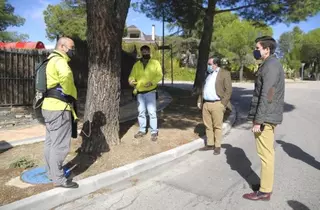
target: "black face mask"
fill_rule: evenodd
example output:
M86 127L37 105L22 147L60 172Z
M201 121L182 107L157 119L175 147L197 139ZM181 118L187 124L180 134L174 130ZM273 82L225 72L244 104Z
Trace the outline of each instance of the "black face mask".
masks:
M148 60L146 59L150 59L151 58L150 54L146 54L141 56L143 57L141 58Z
M74 55L75 55L75 51L70 49L66 52L66 53L71 60Z
M257 60L261 59L262 55L261 57L261 53L260 50L254 50L253 53L254 58Z

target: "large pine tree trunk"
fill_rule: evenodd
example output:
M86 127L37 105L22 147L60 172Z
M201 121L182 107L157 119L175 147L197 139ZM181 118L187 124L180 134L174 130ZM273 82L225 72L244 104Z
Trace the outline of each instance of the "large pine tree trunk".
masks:
M205 15L204 19L204 23L202 35L199 46L199 55L197 64L197 68L195 80L193 88L194 88L194 93L196 94L200 93L204 80L206 68L207 68L207 63L209 56L210 47L212 39L213 30L214 14L216 2L216 0L209 0L208 3L208 8Z
M121 47L124 28L130 2L130 0L87 0L87 18L88 28L87 36L89 55L88 61L89 65L88 85L84 119L85 123L83 130L88 136L83 135L83 142L81 148L81 152L92 153L98 153L108 151L109 145L120 144L119 133L119 113L120 91L121 55Z

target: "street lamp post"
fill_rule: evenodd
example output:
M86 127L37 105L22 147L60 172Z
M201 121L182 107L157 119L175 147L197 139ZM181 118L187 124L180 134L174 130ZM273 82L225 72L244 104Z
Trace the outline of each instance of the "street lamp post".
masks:
M162 71L163 75L162 80L162 87L164 84L164 76L165 72L164 61L164 43L165 45L164 40L165 42L164 38L165 32L164 33L165 25L165 17L164 10L161 12L163 13L162 16L163 20L162 18L162 47L163 45L162 52Z

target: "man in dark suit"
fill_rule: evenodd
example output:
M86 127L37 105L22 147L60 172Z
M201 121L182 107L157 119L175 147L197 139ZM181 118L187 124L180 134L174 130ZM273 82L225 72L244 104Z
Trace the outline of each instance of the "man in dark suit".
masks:
M203 89L198 99L198 108L202 109L203 121L206 128L207 144L204 148L200 149L201 151L214 150L214 155L219 155L221 150L222 130L223 120L226 109L230 111L232 110L230 100L232 93L232 84L230 72L221 68L220 67L220 59L216 58L210 58L208 61L207 74Z

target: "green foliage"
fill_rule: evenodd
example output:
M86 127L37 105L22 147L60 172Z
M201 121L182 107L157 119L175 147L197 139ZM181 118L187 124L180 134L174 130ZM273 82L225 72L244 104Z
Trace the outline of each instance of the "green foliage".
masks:
M202 85L206 59L208 58L209 52L207 46L211 46L212 38L211 33L213 21L218 14L232 11L241 17L247 20L253 21L258 25L264 25L268 23L272 24L278 22L298 22L316 14L320 9L320 1L308 0L303 1L299 0L271 0L267 1L257 0L250 0L246 1L240 0L185 0L181 1L173 0L143 0L133 4L135 10L146 14L150 18L162 21L163 19L167 22L171 23L175 23L178 28L182 30L184 34L190 35L192 30L196 27L201 28L201 19L203 22L203 27L200 33L197 31L196 36L201 39L199 47L199 61L197 68L197 75L195 83L195 86L198 90ZM247 49L242 49L235 53L238 54L241 50L241 54L245 54Z
M204 11L198 8L202 8L203 0L185 0L181 1L173 0L144 0L138 2L132 3L132 6L135 11L138 11L146 14L147 17L156 20L162 21L163 19L167 22L171 23L178 22L180 26L184 29L189 29L193 28L195 24L200 18Z
M123 37L126 37L128 35L128 31L126 23L124 29Z
M251 20L259 22L262 20L269 23L284 22L297 22L301 20L305 20L306 18L314 15L319 11L320 7L319 1L309 0L302 1L298 0L271 0L267 1L255 0L246 1L240 0L217 0L216 3L215 8L208 8L213 10L214 15L229 11L234 11L240 16L248 20ZM186 0L182 1L170 0L143 0L132 4L135 11L145 13L148 18L162 21L164 15L165 22L175 23L182 28L188 30L194 28L197 22L204 17L208 4L208 0ZM224 8L223 10L218 8Z
M21 168L25 169L35 167L36 165L34 161L32 160L30 160L25 157L22 157L20 158L12 163L11 163L9 167L12 168Z
M301 54L302 60L303 60L307 62L317 61L318 63L320 60L320 28L319 28L309 32L309 33L305 35L303 40L302 43L301 51L302 55Z
M28 35L24 34L19 34L16 32L11 32L5 30L10 26L14 26L18 27L23 25L25 21L25 19L19 16L14 14L14 7L5 0L0 0L0 41L6 41L4 42L15 41L23 41L27 39L28 39Z
M303 33L301 29L299 27L295 27L291 32L286 32L281 35L279 41L279 48L282 55L283 55L282 62L284 65L284 69L287 74L289 77L293 77L295 72L298 72L301 66L301 50L303 37Z
M279 49L282 54L286 54L290 52L293 47L294 42L293 40L292 33L290 32L286 32L282 34L281 34L280 38L278 42L279 42Z
M252 58L252 51L255 45L255 40L258 36L265 35L272 35L272 29L269 27L255 27L251 22L237 19L235 19L229 24L224 27L220 27L216 32L214 36L214 40L216 43L214 49L229 59L234 61L238 63L238 64L242 63L247 64L252 64L253 59Z
M58 37L63 36L68 36L73 38L82 40L86 40L87 23L86 10L86 4L85 0L64 0L63 2L57 5L48 5L47 9L44 12L44 17L47 28L46 27L46 32L47 36L50 40L54 40ZM127 36L127 26L125 25L123 37Z
M279 45L282 56L283 54L282 61L283 65L286 72L289 77L294 77L295 73L299 72L303 63L308 64L305 66L313 67L313 69L309 69L311 72L316 73L320 72L320 28L311 31L306 34L304 34L300 28L296 27L292 31L284 33L280 36Z
M198 51L199 39L194 38L192 37L186 38L179 36L169 36L171 37L166 37L166 45L168 45L172 44L173 52L173 56L179 58L180 58L182 53L186 53L188 50L191 54L192 53L197 55Z
M195 77L196 71L195 69L187 68L176 68L178 69L174 69L173 73L173 77L175 81L194 81ZM171 73L167 73L166 75L165 73L165 78L169 80L170 78L171 80Z
M0 31L4 31L10 26L21 26L24 24L25 20L25 19L21 17L14 14L14 7L5 0L0 0Z
M7 42L12 42L25 41L29 39L29 36L26 34L20 34L16 32L12 32L5 31L1 32L0 33L0 41Z
M84 0L68 0L56 5L48 5L47 9L43 13L45 22L47 27L46 32L48 38L53 41L60 36L66 36L82 40L86 39L87 22L86 13L86 4Z

